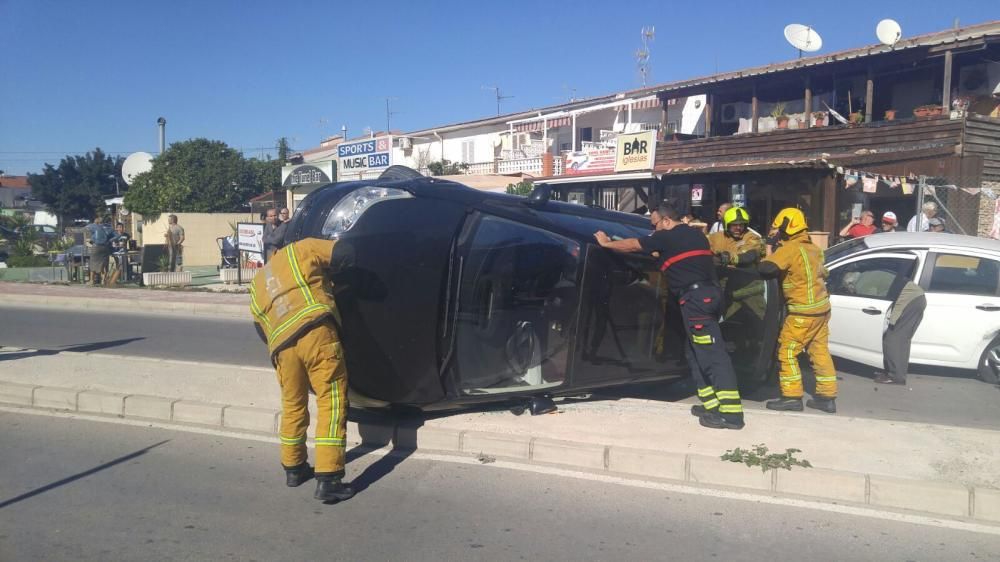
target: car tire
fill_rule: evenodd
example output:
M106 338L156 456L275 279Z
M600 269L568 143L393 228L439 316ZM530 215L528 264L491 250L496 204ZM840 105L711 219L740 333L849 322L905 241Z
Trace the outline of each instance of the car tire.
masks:
M985 382L992 384L997 384L1000 380L998 376L998 370L1000 370L1000 337L997 337L987 346L982 355L979 362L978 373L978 377Z

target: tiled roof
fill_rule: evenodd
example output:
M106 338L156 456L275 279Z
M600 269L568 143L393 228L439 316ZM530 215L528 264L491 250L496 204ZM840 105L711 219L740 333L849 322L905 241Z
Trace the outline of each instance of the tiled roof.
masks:
M27 176L0 176L0 187L19 189L30 189Z

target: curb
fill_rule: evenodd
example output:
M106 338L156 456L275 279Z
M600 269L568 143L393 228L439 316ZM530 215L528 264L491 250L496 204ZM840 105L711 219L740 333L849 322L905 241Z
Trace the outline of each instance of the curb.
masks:
M165 312L228 317L250 320L249 304L243 305L212 303L199 303L149 299L72 297L49 295L9 294L0 296L0 303L12 305L26 305L105 311L109 310L139 312Z
M413 422L352 422L348 422L347 443L352 446L363 445L374 448L392 447L403 450L424 450L523 461L613 475L652 478L679 483L794 496L818 501L844 503L1000 524L1000 490L927 480L913 480L816 468L798 470L762 472L739 464L724 462L717 457L492 433L480 431L425 427ZM0 404L83 414L176 423L194 427L225 429L277 437L280 410L207 403L160 397L20 384L0 381Z

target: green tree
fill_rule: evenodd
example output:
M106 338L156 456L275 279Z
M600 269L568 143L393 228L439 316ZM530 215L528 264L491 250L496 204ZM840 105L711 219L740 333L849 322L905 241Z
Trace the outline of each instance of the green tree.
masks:
M257 161L247 161L240 152L219 141L198 138L171 144L169 148L153 160L152 170L136 177L125 198L125 207L148 216L166 212L232 212L244 209L248 200L266 190L260 181L269 181L265 166ZM256 173L259 165L262 173Z
M288 157L290 149L287 137L282 137L277 140L277 149L278 155L277 157L279 169L280 174L280 167L281 167L287 164Z
M469 165L465 163L458 163L452 162L444 158L443 160L429 163L427 166L432 176L453 175L463 174L469 167Z
M28 174L28 181L32 189L33 196L48 206L61 220L83 218L93 218L96 210L104 208L103 199L115 196L115 178L119 177L123 159L119 157L114 158L104 153L99 147L84 155L68 156L64 157L57 166L46 164L41 174Z
M529 181L522 181L516 184L510 183L506 189L506 193L521 196L529 196L534 187L533 183Z
M257 194L269 191L281 189L281 165L279 160L265 160L251 159L247 161L252 177L251 181L255 187Z

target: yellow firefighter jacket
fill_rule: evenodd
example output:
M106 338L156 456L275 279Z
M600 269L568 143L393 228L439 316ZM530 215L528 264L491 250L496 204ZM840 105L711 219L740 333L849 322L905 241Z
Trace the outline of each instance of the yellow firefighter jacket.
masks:
M332 296L326 291L335 240L305 239L290 244L277 251L268 262L255 276L250 286L251 308L256 324L266 338L272 359L284 347L294 342L299 335L329 316L336 316L336 306Z
M741 239L737 240L723 231L712 233L708 236L711 250L715 254L726 252L731 256L733 263L723 265L744 266L755 266L765 254L765 244L761 237L755 233L747 230Z
M807 231L802 231L782 242L771 256L766 257L762 262L759 269L763 277L781 277L782 287L789 313L808 315L821 315L830 311L830 303L825 281L828 273L823 263L824 259L823 251L811 242Z

